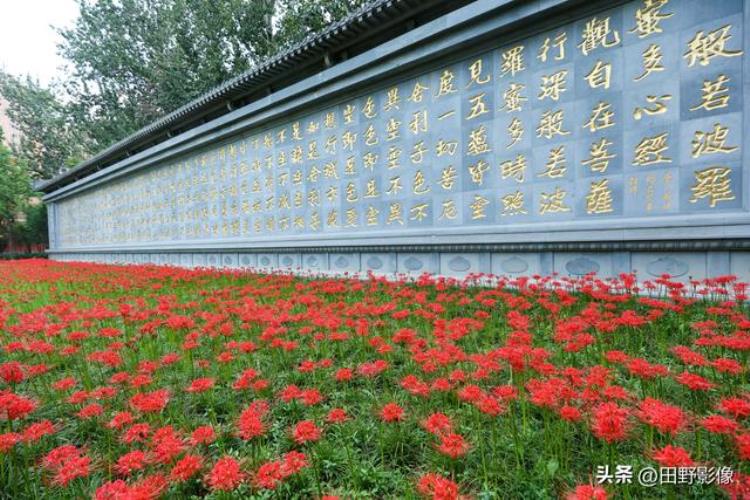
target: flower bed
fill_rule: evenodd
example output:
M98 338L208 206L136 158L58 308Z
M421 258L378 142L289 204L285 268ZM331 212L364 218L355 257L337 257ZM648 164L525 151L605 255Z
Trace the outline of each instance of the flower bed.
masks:
M750 327L744 286L729 276L684 286L665 278L642 284L651 294L639 296L634 276L604 281L594 277L497 279L496 286L475 286L424 277L415 282L348 279L322 279L144 266L115 266L28 260L0 264L0 492L14 498L157 498L161 497L262 498L637 498L742 498L750 494L750 386L748 382ZM652 485L642 471L658 473Z

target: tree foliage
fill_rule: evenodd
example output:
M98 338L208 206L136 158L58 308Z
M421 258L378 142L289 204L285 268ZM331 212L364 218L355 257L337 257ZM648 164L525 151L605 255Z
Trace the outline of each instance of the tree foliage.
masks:
M23 210L31 193L30 181L24 161L19 161L3 143L2 131L0 131L0 238L5 239L11 237L11 230L19 213Z
M7 99L9 106L7 110L9 117L22 133L19 144L13 145L14 153L22 159L29 169L29 175L33 178L45 178L53 176L65 168L81 160L88 153L87 135L76 126L77 122L69 107L62 103L51 90L45 88L29 77L18 78L0 71L0 93Z
M258 65L284 48L302 40L364 4L362 0L77 0L80 13L72 27L58 30L61 36L60 52L69 62L69 73L50 90L43 88L33 81L6 76L0 79L0 91L10 102L11 118L26 136L20 147L20 156L27 160L35 176L50 177L66 166L107 147L227 80Z

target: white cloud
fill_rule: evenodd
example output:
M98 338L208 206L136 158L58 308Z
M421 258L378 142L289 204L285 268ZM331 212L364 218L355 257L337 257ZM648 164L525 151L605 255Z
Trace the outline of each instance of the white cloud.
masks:
M75 0L2 0L0 7L0 66L7 72L18 75L29 74L46 85L54 78L60 75L60 69L66 61L57 55L56 45L60 42L60 37L52 27L70 27L79 13Z

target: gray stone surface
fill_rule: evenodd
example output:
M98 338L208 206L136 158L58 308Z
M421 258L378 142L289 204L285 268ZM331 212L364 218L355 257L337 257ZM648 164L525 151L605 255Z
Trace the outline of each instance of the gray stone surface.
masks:
M234 268L279 269L312 273L438 274L460 278L472 273L581 275L591 272L609 276L635 269L651 277L667 272L695 278L744 270L745 252L726 245L715 250L674 251L670 243L750 239L750 173L743 154L749 137L743 130L749 85L745 78L750 37L744 26L750 0L701 1L687 0L646 4L641 0L615 5L602 1L567 9L563 17L549 16L533 27L534 36L494 35L496 30L558 4L530 2L496 9L503 1L479 1L368 52L165 143L44 197L50 206L50 247L55 258ZM611 241L608 248L507 250L478 249L472 244L543 244ZM630 249L627 242L664 241L664 248Z

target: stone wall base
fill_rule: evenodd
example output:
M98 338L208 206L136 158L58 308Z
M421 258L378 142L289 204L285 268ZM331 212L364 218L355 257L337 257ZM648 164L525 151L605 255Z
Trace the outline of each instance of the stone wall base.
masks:
M395 276L400 274L414 276L426 273L461 279L470 274L487 273L512 277L517 276L549 275L555 273L565 276L579 276L593 272L602 277L612 277L621 273L636 272L640 281L656 278L667 273L676 280L684 282L731 274L737 276L740 281L750 282L750 251L705 251L644 252L632 251L577 252L549 251L512 253L508 252L372 252L326 253L290 252L248 253L235 251L147 253L143 252L111 253L107 252L85 253L49 251L49 258L60 261L81 261L120 264L153 264L185 267L246 268L268 271L283 271L304 274L348 275L373 273L377 275Z

